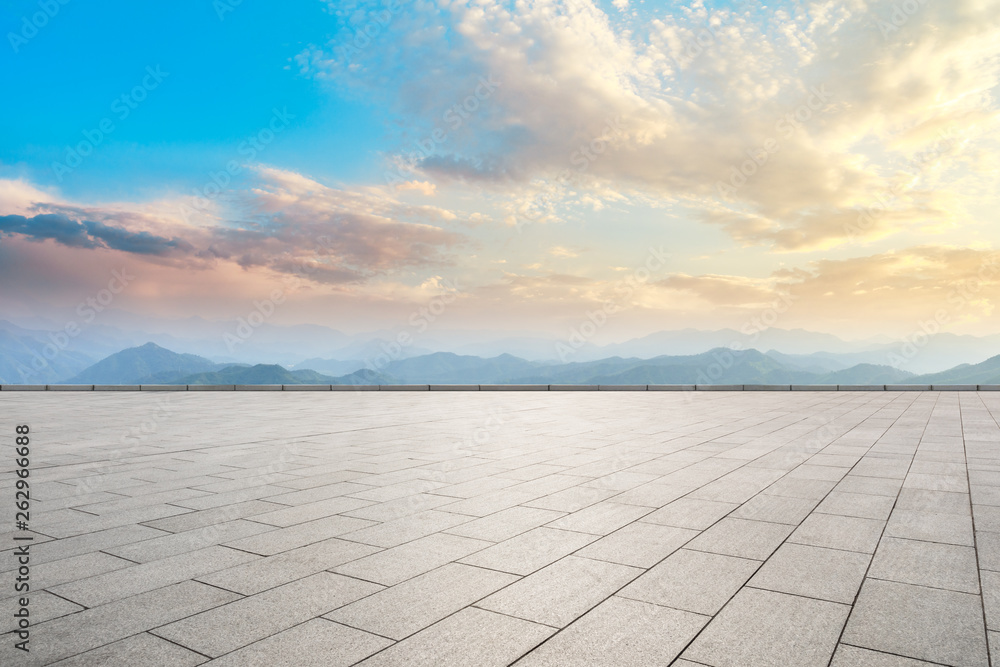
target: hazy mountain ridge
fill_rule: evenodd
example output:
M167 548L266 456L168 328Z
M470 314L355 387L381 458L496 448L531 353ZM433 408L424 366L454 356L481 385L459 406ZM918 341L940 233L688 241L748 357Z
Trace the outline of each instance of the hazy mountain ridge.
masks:
M1000 354L978 364L962 364L941 373L927 374L913 378L913 381L923 384L1000 384Z
M221 364L279 364L287 368L314 370L335 377L364 368L386 370L390 364L439 352L490 360L507 354L527 362L556 366L569 362L586 363L615 357L651 360L665 355L692 356L722 347L761 350L790 368L819 374L847 369L858 364L891 365L916 374L941 373L964 363L976 364L1000 353L1000 335L976 336L939 333L922 340L920 346L907 349L905 341L883 337L846 341L827 333L773 328L757 331L681 329L655 332L618 343L597 344L588 340L567 355L565 338L528 332L516 333L435 328L415 337L405 347L394 343L402 328L348 334L322 325L277 325L265 321L246 338L232 337L240 324L235 320L209 320L198 317L175 319L152 318L107 308L94 323L75 319L79 329L68 341L63 333L66 324L38 318L8 322L0 320L0 331L11 333L15 340L0 336L0 377L6 382L22 382L14 368L40 366L45 372L35 374L34 382L54 382L82 372L87 366L122 350L152 342L166 349L186 351ZM46 345L61 335L64 345L54 359L44 363L39 362ZM516 375L531 375L528 368Z
M389 361L380 367L358 368L360 361L342 362L320 359L336 371L327 374L299 363L293 370L277 364L244 364L220 363L194 354L179 354L151 342L121 350L79 371L60 378L52 378L59 366L54 363L47 367L48 377L33 382L82 384L532 384L1000 384L1000 354L978 364L962 364L941 373L918 375L884 364L858 363L845 368L843 359L822 354L792 355L773 350L763 353L755 349L739 350L720 348L693 355L662 355L648 359L616 356L597 360L563 363L530 361L506 353L490 358L441 352ZM15 335L17 327L0 328L0 343L6 344L5 350L31 349L33 338ZM79 366L84 359L65 350L62 354ZM15 384L21 380L4 376L4 383ZM0 361L10 367L10 351Z
M153 377L162 377L167 374L171 373L184 375L217 370L223 366L205 358L196 355L175 353L150 342L142 346L123 350L108 357L89 367L77 375L67 380L67 384L154 384Z
M808 383L831 384L893 383L907 381L913 375L890 367L864 364L830 373L813 373L785 364L771 356L755 350L736 351L722 348L696 355L674 356L664 355L650 360L615 357L596 361L549 364L528 361L511 355L502 355L487 359L469 355L438 353L393 361L381 369L362 369L340 376L327 375L311 369L289 369L276 364L219 364L195 355L174 353L151 342L109 356L66 381L71 384L221 384L510 384L777 384Z

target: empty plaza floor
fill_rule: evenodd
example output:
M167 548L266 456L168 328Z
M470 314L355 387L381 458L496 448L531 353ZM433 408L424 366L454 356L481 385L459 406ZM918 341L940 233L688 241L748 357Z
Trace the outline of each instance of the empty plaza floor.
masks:
M5 624L0 665L222 665L446 666L913 667L924 665L990 666L1000 659L1000 392L0 392L0 583L0 616ZM28 530L16 529L16 468L26 462L31 474ZM29 461L17 461L16 426L30 427ZM28 608L28 653L15 648L22 608ZM14 592L22 576L31 589Z

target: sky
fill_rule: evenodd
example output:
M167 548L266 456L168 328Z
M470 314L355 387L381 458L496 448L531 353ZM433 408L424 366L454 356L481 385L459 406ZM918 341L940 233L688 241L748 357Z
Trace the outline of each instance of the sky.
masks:
M88 298L153 321L197 317L234 321L255 312L274 325L319 324L350 333L414 326L565 336L587 321L595 343L623 340L662 330L766 325L831 333L849 339L908 336L929 329L981 335L997 332L1000 289L997 88L1000 71L1000 0L677 2L583 0L303 2L183 0L160 6L114 0L10 0L0 4L0 90L0 308L0 318L68 322Z

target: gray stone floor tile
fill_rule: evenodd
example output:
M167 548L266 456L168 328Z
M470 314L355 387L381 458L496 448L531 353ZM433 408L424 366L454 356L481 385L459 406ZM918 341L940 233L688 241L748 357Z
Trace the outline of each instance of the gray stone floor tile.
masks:
M391 645L393 641L320 618L316 618L266 638L206 663L212 667L273 667L279 665L286 665L298 667L347 667Z
M501 542L565 516L565 513L535 508L517 506L477 519L473 519L443 531L455 535L494 542ZM471 519L466 515L457 515L464 519Z
M633 599L705 615L714 615L747 581L760 566L760 562L734 557L680 549L663 561L643 574L619 592L620 597Z
M288 583L378 552L380 548L334 538L326 540L271 556L259 558L244 564L196 577L199 581L244 595L252 595Z
M734 518L764 521L794 525L800 524L816 505L816 499L771 495L762 493L749 500L729 515Z
M976 531L976 542L979 565L982 570L1000 571L1000 532Z
M868 554L789 543L784 543L748 582L749 586L852 605L860 588L871 558Z
M986 470L970 469L968 472L970 483L996 487L1000 487L1000 470ZM957 471L956 474L959 474L963 471Z
M522 575L527 575L597 540L597 536L576 532L540 527L524 533L503 542L498 543L461 560L462 563Z
M980 571L983 601L987 629L993 631L1000 631L1000 573L991 571Z
M347 605L325 616L330 620L396 640L400 640L519 580L519 576L455 563L450 563L441 567Z
M286 527L351 511L375 505L374 502L345 496L341 496L325 500L288 507L281 506L273 511L257 514L252 517L253 521L277 527Z
M386 486L377 486L364 491L354 492L348 495L350 497L379 503L432 491L441 495L455 495L451 493L444 494L439 491L449 485L445 482L422 478L406 481ZM367 482L372 483L370 477ZM495 479L489 477L485 479Z
M253 486L223 493L218 493L201 496L174 503L180 507L190 510L204 510L228 506L253 500L273 498L280 494L286 494L289 489L274 485L263 485L259 486Z
M985 505L973 505L973 511L975 522L975 529L990 532L1000 532L1000 507Z
M764 494L815 500L819 501L824 497L838 484L834 481L803 479L785 477L776 482L763 491Z
M612 596L570 625L557 635L515 663L515 667L644 667L655 665L669 665L708 621L709 617L638 601Z
M405 497L381 503L372 504L366 501L367 506L357 509L340 512L345 516L376 521L386 522L408 516L455 502L455 498L424 493Z
M29 606L30 622L35 625L81 611L84 607L46 591L31 591ZM19 594L0 601L0 609L11 610L9 614L4 614L3 621L0 625L0 632L9 632L17 629L17 619L12 615L18 607ZM11 592L15 592L11 586Z
M268 531L241 539L224 542L225 546L262 555L269 556L358 530L375 524L375 522L338 515L334 515L284 528L268 527Z
M738 504L682 497L643 517L642 521L689 529L702 530L707 528L737 508Z
M381 590L378 585L326 572L322 572L235 602L187 617L154 630L153 634L205 655L217 657L287 629ZM226 632L219 632L218 628L226 628Z
M341 539L387 548L395 546L458 526L471 521L473 517L434 510L428 510L341 535Z
M698 486L676 483L648 483L634 488L614 496L614 502L637 505L653 508L661 508L693 491Z
M555 627L564 627L642 573L641 569L612 563L573 556L568 556L477 602L477 607Z
M764 560L774 552L778 547L794 530L791 526L769 522L730 518L724 518L687 544L688 549L703 551L758 560Z
M50 592L87 607L95 607L113 601L196 578L201 575L243 564L259 558L255 555L223 547L215 546L208 548L114 571L52 587Z
M902 486L902 479L870 477L848 474L836 485L835 489L842 492L859 493L896 497L899 493Z
M134 667L139 664L148 667L192 667L207 662L205 657L189 650L148 633L142 633L54 663L57 667Z
M874 553L885 523L877 520L813 513L789 537L790 542L815 546L859 552L870 554Z
M287 506L260 500L251 500L204 510L199 510L171 517L145 522L145 525L172 533L183 532L245 518L275 510L283 509Z
M849 612L850 606L751 588L743 588L708 625L683 654L683 658L717 667L772 667L778 665L794 665L798 667L824 667L828 665Z
M926 474L910 473L906 477L902 488L910 488L959 493L969 493L969 485L968 480L965 475Z
M85 554L32 566L30 574L32 587L50 589L61 584L91 577L134 566L136 564L131 561L101 552L93 552Z
M926 512L919 512L896 509L891 515L885 530L885 536L953 544L964 546L974 546L972 516Z
M580 532L604 536L651 513L649 508L634 505L622 504L609 501L602 501L546 524L550 528Z
M31 548L31 563L37 565L82 555L101 550L110 550L117 546L168 535L168 533L139 525L132 525L113 528L43 543L35 543ZM8 540L6 544L13 544L12 540Z
M580 549L575 555L648 569L678 549L699 534L696 530L681 528L638 521L622 528Z
M138 542L105 549L106 552L122 558L142 563L150 562L188 553L225 542L274 531L274 527L247 520L239 519L182 532L169 534Z
M932 667L936 664L856 647L844 644L839 644L830 667Z
M894 505L894 499L886 496L840 492L834 490L814 509L818 513L873 519L883 521L887 520Z
M848 468L837 466L815 465L809 463L805 463L795 468L787 474L787 478L792 479L802 479L838 482L847 474Z
M345 496L370 490L375 487L361 483L340 481L335 483L295 491L277 486L272 487L281 489L279 493L266 496L268 502L283 504L289 506L296 506L326 500L337 497ZM281 482L282 486L291 482Z
M65 538L103 530L111 528L130 525L185 513L190 510L171 505L154 505L139 508L115 512L100 516L90 515L80 511L70 510L65 510L66 513L72 513L76 516L65 517L51 523L44 519L34 521L32 525L33 529L45 535L57 538Z
M868 576L873 578L976 594L980 592L978 571L975 548L886 537L880 543L873 560Z
M128 497L128 496L118 498L118 499L86 504L74 505L74 508L99 516L161 504L176 504L190 498L208 495L208 492L189 488L179 488L158 493Z
M487 667L505 667L552 635L556 629L472 607L467 608L359 663L358 667Z
M227 603L240 597L235 594L192 581L187 581L59 618L40 624L34 628L33 637L59 637L58 641L32 643L31 657L39 664L46 664L90 650ZM1 664L17 664L6 651L11 649L8 642L4 642L0 654Z
M901 583L868 579L863 586L844 632L843 641L852 645L918 659L963 667L986 667L988 663L985 629L983 623L982 607L979 596Z
M449 498L450 503L437 506L442 511L478 517L484 517L512 507L533 501L539 498L536 494L514 488L509 488L498 491L486 493L467 499L457 501L453 498Z
M492 546L489 542L440 533L415 540L332 568L335 572L389 586L395 585L420 574L437 568L447 563L458 560Z
M597 503L617 495L619 491L612 489L605 489L579 485L522 503L529 507L566 512L576 512Z
M1000 506L1000 487L994 486L986 486L973 484L970 488L971 492L972 502L979 505Z
M896 510L952 514L963 516L968 516L971 511L969 494L921 489L907 487L902 489L896 503Z
M634 472L627 470L620 471L594 478L592 481L580 485L608 490L625 491L636 487L659 479L660 475L641 472Z

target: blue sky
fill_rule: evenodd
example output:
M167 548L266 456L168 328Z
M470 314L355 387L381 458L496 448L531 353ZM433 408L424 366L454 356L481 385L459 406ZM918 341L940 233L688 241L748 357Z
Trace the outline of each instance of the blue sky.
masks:
M124 264L144 274L114 306L149 318L235 319L276 288L288 291L275 323L315 323L354 332L398 325L453 283L462 285L448 312L452 327L564 334L597 309L615 309L594 342L680 327L736 328L791 298L778 324L849 336L907 335L944 309L947 330L985 334L1000 324L992 302L1000 287L990 271L1000 237L993 219L998 197L997 102L1000 0L916 4L905 14L891 0L758 3L559 0L277 2L201 0L158 6L116 1L18 0L0 6L0 84L10 100L0 108L0 317L62 317ZM671 259L626 292L619 287L657 251ZM90 141L93 151L71 166L67 150Z
M64 159L66 147L78 142L104 118L115 120L115 129L80 168L60 181L61 191L74 196L121 197L137 191L174 187L183 190L200 185L208 171L230 159L238 144L266 124L273 108L286 108L297 117L280 141L268 147L268 158L274 164L291 164L325 178L350 179L362 176L370 153L385 136L384 119L376 108L360 99L345 99L325 85L299 73L292 59L310 43L323 42L331 17L319 2L288 3L277 9L275 4L244 2L219 15L210 1L185 0L160 7L121 1L86 3L74 0L64 5L28 43L0 50L1 83L6 90L32 91L25 103L0 106L0 120L8 130L0 139L5 175L22 175L41 183L52 182L52 162ZM120 123L110 105L142 82L147 66L160 66L168 77ZM2 25L18 27L22 17L40 11L37 2L6 3L0 13ZM343 159L350 154L363 159Z

